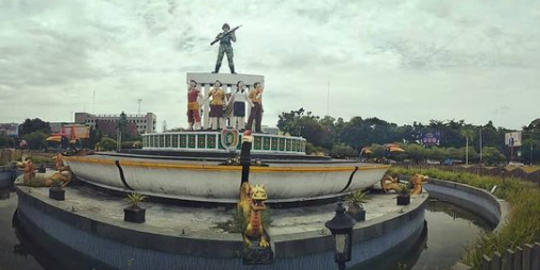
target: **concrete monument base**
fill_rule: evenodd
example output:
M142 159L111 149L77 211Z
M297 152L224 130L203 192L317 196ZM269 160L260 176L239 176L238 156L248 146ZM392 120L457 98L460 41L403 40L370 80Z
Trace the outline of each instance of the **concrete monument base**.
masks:
M123 199L97 192L87 186L67 188L65 201L60 202L48 198L46 188L19 187L17 192L19 199L19 208L17 212L21 227L39 244L47 248L48 244L53 243L51 255L61 262L65 253L81 257L79 269L128 269L133 270L166 269L253 269L245 264L239 255L244 246L241 234L223 231L215 224L231 219L233 209L217 208L203 209L153 203L142 203L147 210L147 222L143 224L124 223L122 211L124 204ZM258 265L256 269L335 269L333 237L323 224L334 215L334 203L322 206L287 209L272 209L273 222L269 228L274 255L273 265ZM395 206L395 195L377 195L369 197L370 203L366 205L367 220L356 224L354 234L353 260L349 265L362 263L381 255L397 246L415 241L424 227L424 211L428 197L426 193L413 198L409 206L401 207Z

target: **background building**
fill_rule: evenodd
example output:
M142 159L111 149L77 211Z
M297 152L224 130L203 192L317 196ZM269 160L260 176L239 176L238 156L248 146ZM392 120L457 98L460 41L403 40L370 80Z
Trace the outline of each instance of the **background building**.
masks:
M156 124L157 118L155 114L148 112L146 115L142 114L135 114L131 115L127 114L127 120L130 125L132 124L136 125L137 132L140 134L147 133L152 133L156 131ZM114 115L97 115L91 114L84 112L75 112L75 123L83 124L87 124L95 128L97 121L102 122L109 122L116 123L120 118L120 114Z
M17 123L0 123L0 134L4 134L8 136L14 137L18 137L19 133L19 124Z

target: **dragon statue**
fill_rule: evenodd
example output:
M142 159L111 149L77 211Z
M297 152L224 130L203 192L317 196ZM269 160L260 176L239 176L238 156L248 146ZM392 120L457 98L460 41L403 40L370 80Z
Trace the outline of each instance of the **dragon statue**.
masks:
M240 192L240 199L238 203L238 212L242 214L246 223L245 230L243 234L246 245L250 247L253 246L252 241L257 241L259 247L265 248L269 246L269 243L262 222L262 215L266 208L264 202L268 199L266 191L263 185L250 185L249 182L245 182L241 185Z
M399 181L398 177L393 177L387 174L381 181L381 186L384 192L387 193L392 190L397 193L402 188L402 184ZM413 186L412 190L410 191L410 195L422 194L423 189L423 184L427 183L429 177L424 175L416 174L409 180L409 184Z
M57 171L41 173L36 173L34 164L31 158L26 159L25 161L17 162L17 166L22 169L23 169L24 173L22 177L22 181L21 185L24 185L34 187L50 187L57 181L62 182L62 186L66 186L70 182L72 178L72 174L68 166L63 165L63 154L57 154L53 159L55 162L55 166Z

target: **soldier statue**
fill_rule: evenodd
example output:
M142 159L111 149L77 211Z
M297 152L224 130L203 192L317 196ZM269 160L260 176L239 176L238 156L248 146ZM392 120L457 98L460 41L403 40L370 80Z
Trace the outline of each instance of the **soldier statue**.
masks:
M233 56L233 51L232 42L236 42L236 38L235 31L241 26L235 27L232 31L230 27L226 22L222 27L223 32L217 35L216 39L210 44L212 45L219 41L220 44L218 54L216 65L213 73L218 73L221 66L224 54L226 54L230 70L232 74L236 74L233 60L234 54Z

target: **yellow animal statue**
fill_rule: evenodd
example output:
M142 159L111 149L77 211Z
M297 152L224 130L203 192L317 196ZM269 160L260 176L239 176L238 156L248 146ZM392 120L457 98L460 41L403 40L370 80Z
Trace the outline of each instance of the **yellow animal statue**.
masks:
M402 186L399 182L398 177L393 177L387 174L381 181L381 186L384 192L387 193L392 190L398 193ZM427 183L429 177L425 175L416 174L408 181L414 187L410 192L411 195L421 194L423 190L423 184Z
M57 170L56 172L48 173L35 173L35 167L31 158L17 163L18 167L24 170L23 181L23 185L34 187L51 187L55 181L62 181L62 186L66 186L70 182L72 178L72 174L68 166L63 166L63 157L61 154L57 154L53 159Z
M266 210L265 201L268 200L266 191L263 185L250 185L249 182L244 182L240 188L240 199L237 206L238 208L238 212L244 216L246 223L246 228L243 234L245 242L247 246L252 246L252 241L258 241L259 246L264 248L269 246L268 239L265 234L265 230L262 223L262 213Z
M402 186L403 185L399 183L399 181L398 177L395 177L395 178L389 175L385 175L381 181L381 186L384 192L387 193L392 190L396 192L397 193L401 190Z
M429 178L428 176L419 174L415 174L410 180L409 182L413 185L413 188L410 194L412 195L421 194L423 190L423 184L427 183Z

